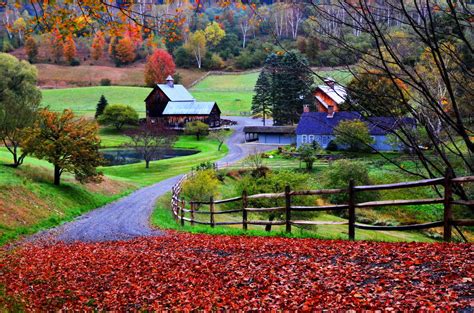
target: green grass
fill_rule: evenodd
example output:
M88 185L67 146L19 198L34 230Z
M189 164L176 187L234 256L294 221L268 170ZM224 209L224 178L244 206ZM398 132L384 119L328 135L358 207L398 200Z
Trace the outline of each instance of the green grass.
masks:
M101 86L97 87L68 88L64 89L48 89L42 90L43 97L42 105L47 106L54 111L61 111L65 109L71 109L79 115L94 116L96 105L101 95L104 95L110 104L122 104L129 105L139 112L141 117L145 117L145 111L144 100L150 92L152 88L140 87L108 86ZM245 74L215 75L210 75L189 90L195 98L200 101L216 101L224 115L240 115L240 112L250 112L254 86L258 77L259 73L249 73ZM324 77L330 76L342 83L346 83L351 79L351 74L347 72L339 70L331 71L318 71L317 74Z
M195 149L200 151L199 153L192 155L163 160L155 161L150 163L150 168L146 170L144 162L120 166L106 167L101 169L106 175L114 179L118 179L135 183L141 186L146 186L177 175L186 173L201 163L206 162L213 162L218 160L226 155L228 149L224 144L220 151L217 152L218 142L207 138L197 141L194 136L180 136L174 148L191 149Z
M347 226L342 225L324 226L320 226L309 229L298 228L293 226L291 234L285 232L284 226L273 226L271 232L266 232L262 226L248 225L249 229L245 231L239 226L216 226L214 229L209 226L196 224L192 226L187 222L183 226L173 218L170 207L170 200L171 194L170 193L160 198L151 217L151 223L156 227L162 229L183 231L193 233L201 233L213 235L255 236L276 236L296 238L342 239L348 239L347 230ZM417 232L381 232L362 230L356 230L356 240L366 240L396 242L403 241L432 242L433 240ZM216 222L223 221L242 221L242 215L230 214L224 215L215 215ZM344 221L341 218L327 214L319 214L315 220L322 221Z
M144 101L150 92L152 88L138 87L108 86L102 86L98 87L69 88L63 89L50 89L42 90L43 99L42 100L42 105L47 106L54 111L62 111L65 109L71 109L79 115L93 116L98 102L101 95L105 96L109 104L124 104L132 107L139 112L141 116L145 116L145 106Z

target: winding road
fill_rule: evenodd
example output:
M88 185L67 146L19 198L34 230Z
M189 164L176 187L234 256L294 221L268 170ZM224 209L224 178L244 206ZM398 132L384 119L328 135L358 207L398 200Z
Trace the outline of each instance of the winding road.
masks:
M51 240L69 242L79 241L90 242L125 240L145 236L160 236L162 232L150 227L149 220L157 199L173 187L183 175L179 175L138 190L126 197L83 215L70 222L35 235L32 240ZM234 132L226 142L229 148L229 152L224 158L217 162L220 167L228 165L244 158L249 154L271 149L271 146L244 144L243 127L253 125L259 125L259 120L243 117L226 117L230 119L236 121L237 125L233 126Z

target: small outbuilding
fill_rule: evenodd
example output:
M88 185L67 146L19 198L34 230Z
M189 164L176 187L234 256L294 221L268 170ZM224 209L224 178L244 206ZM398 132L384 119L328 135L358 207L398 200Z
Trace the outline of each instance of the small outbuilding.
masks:
M244 128L245 140L247 142L257 142L263 144L270 144L287 145L296 144L296 138L295 134L296 126L248 126Z
M166 126L173 128L183 128L187 122L199 120L207 124L212 128L221 127L221 111L216 102L198 102L183 85L175 85L173 78L169 76L165 84L157 84L145 100L146 106L146 119L148 124L152 125L160 122L164 122Z

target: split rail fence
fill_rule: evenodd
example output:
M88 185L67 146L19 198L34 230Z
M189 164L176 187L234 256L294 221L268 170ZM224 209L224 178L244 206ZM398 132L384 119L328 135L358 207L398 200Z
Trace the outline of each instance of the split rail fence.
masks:
M452 227L457 229L460 235L466 240L457 226L474 226L474 219L463 219L453 220L453 205L474 207L474 200L453 200L453 189L460 185L474 182L474 176L455 177L448 171L444 177L417 181L378 185L356 186L352 179L348 184L348 188L342 189L334 189L294 191L287 185L283 193L269 193L249 195L244 191L241 196L222 200L215 200L212 196L209 201L199 202L187 202L180 198L182 182L189 176L184 176L172 189L172 198L171 202L172 212L176 220L183 225L188 221L191 225L198 224L209 225L213 228L217 225L241 225L244 230L248 230L248 225L279 225L286 226L286 232L292 232L292 226L311 225L348 225L348 235L350 240L355 240L355 229L361 229L379 231L395 231L418 230L440 227L444 229L444 241L452 241ZM443 220L420 224L393 226L384 226L356 223L356 210L361 209L388 206L431 205L434 204L443 204L444 210ZM358 203L355 195L360 192L366 192L420 187L437 185L445 187L443 197L426 199L411 199L374 201ZM316 206L292 206L292 198L296 196L312 196L333 195L343 193L349 194L347 204ZM348 220L343 222L336 222L305 220L292 220L292 212L342 211L340 210L348 210ZM285 205L281 207L257 208L249 208L249 200L256 199L285 199ZM255 220L248 220L248 214L257 212L265 213L283 211L284 220L275 221ZM215 215L234 214L242 213L242 220L237 222L233 221L226 222L222 221L216 222ZM216 210L216 206L233 202L240 202L242 208L230 210ZM209 222L196 219L196 215L209 215ZM203 205L209 205L209 210L205 211L198 209Z

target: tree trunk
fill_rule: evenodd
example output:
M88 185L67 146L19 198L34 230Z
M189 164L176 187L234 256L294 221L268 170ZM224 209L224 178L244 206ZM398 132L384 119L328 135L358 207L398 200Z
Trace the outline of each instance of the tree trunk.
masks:
M61 168L59 166L55 165L54 168L54 185L59 186L60 184Z

